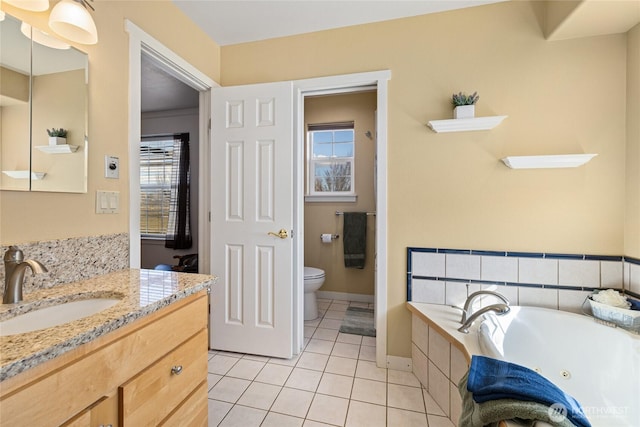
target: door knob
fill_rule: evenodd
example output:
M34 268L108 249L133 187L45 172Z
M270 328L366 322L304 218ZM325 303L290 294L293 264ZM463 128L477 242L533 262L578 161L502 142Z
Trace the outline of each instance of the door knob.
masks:
M268 232L268 235L271 236L278 237L281 239L285 239L288 237L288 233L286 229L280 229L278 233L272 232Z

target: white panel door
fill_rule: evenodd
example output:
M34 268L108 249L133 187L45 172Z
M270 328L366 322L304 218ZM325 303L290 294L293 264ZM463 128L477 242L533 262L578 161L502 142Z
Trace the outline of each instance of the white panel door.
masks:
M283 82L246 86L214 88L212 92L212 176L211 273L220 277L211 294L210 344L213 349L288 358L292 356L293 324L293 246L292 239L293 209L293 173L292 82Z

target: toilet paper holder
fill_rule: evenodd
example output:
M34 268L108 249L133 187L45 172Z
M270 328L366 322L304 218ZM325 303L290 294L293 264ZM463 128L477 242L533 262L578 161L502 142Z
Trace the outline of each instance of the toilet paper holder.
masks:
M332 234L331 237L332 240L335 240L339 238L339 234ZM323 235L320 235L320 239L322 240L323 239Z

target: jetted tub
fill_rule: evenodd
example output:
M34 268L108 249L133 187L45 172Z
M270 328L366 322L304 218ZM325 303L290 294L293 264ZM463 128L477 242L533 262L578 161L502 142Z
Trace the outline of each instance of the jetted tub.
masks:
M470 335L477 332L480 351L487 356L509 361L535 370L580 402L586 415L594 427L640 427L640 336L621 329L603 325L586 316L543 308L513 306L508 314L501 316L487 315L479 327L470 330Z

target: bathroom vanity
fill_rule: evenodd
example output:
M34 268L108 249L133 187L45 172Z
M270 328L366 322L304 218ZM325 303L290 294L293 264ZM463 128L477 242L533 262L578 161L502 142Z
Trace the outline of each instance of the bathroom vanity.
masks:
M75 426L124 426L157 425L207 426L208 290L215 280L212 276L148 270L124 270L84 281L33 292L20 304L6 304L0 307L0 321L21 312L26 312L48 305L86 298L120 298L120 302L96 314L55 327L0 337L0 425Z

